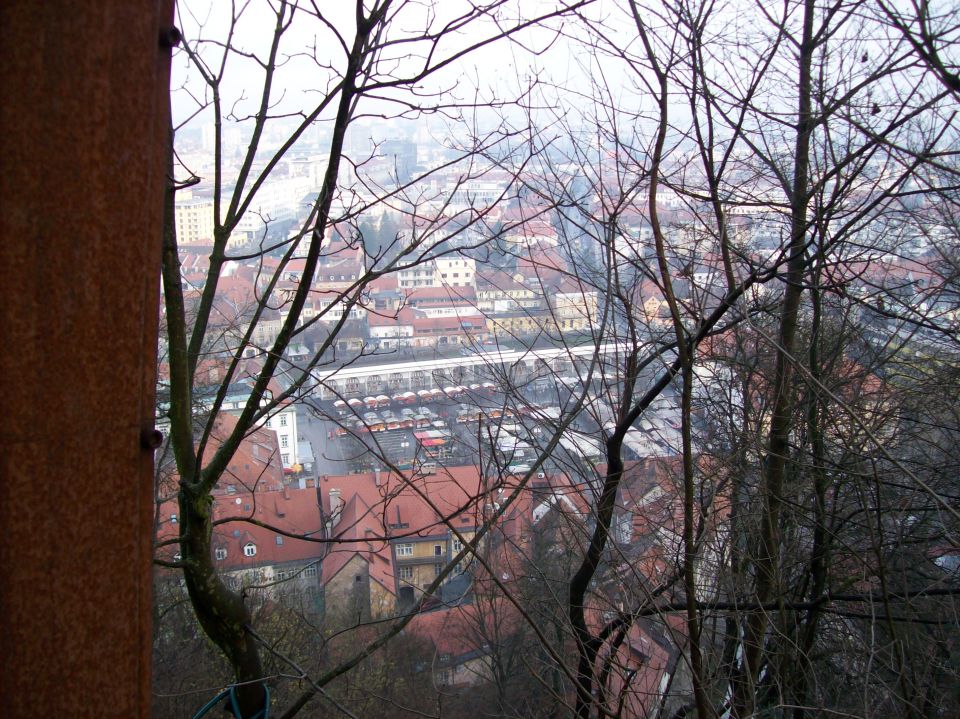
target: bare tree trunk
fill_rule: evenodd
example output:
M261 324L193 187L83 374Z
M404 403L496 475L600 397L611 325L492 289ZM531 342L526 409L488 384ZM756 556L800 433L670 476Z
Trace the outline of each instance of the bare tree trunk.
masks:
M171 439L181 478L178 500L180 521L180 547L186 586L198 620L205 633L222 651L232 666L237 686L237 700L243 717L252 716L265 708L266 696L259 650L247 630L251 617L240 596L226 587L216 571L211 556L212 498L196 477L198 467L193 450L192 376L187 357L186 327L174 215L175 188L171 146L165 206L163 265L163 280L167 309L168 338L170 349L171 403Z
M809 195L808 184L810 144L813 127L811 119L812 65L815 48L813 34L815 7L813 0L805 0L802 31L798 52L798 101L792 184L790 191L790 235L783 301L776 347L776 367L772 390L774 401L763 469L763 506L760 535L755 551L754 563L757 603L763 605L780 597L780 516L786 463L790 451L789 442L792 427L793 399L793 369L792 364L803 283L809 223L807 217ZM736 689L733 701L735 716L745 719L753 713L756 705L756 684L763 662L768 613L760 609L749 616L745 635L742 679Z

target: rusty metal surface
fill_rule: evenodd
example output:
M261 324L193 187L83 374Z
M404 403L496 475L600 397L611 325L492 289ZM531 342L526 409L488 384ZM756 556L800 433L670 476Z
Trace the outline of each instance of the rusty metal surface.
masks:
M142 446L141 435L152 428L162 200L170 50L159 43L161 28L171 24L172 0L104 0L96 3L15 1L2 3L0 24L4 29L0 115L0 293L0 528L0 623L0 716L146 717L150 702L150 533L152 522L152 452Z

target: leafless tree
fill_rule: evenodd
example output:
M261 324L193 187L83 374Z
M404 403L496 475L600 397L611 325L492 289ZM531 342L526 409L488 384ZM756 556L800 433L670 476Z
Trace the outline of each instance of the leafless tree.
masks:
M211 112L214 124L212 171L213 235L204 276L195 288L185 283L174 220L176 192L197 180L173 181L177 167L171 162L163 262L163 284L170 397L165 412L179 484L179 559L165 562L181 570L199 625L225 655L234 671L241 715L254 717L265 705L262 653L244 600L219 578L211 553L211 493L246 434L285 402L300 397L315 381L315 372L334 361L336 340L352 309L363 303L367 284L384 274L421 263L447 251L445 241L483 219L482 209L470 209L452 229L433 224L372 253L362 273L336 294L329 307L343 310L321 343L307 360L293 363L284 356L292 343L324 318L323 313L310 319L304 315L313 279L334 225L348 226L364 207L401 198L410 182L404 179L371 195L362 184L364 160L346 151L348 129L367 112L386 118L416 118L432 113L458 114L466 108L441 78L471 53L567 13L571 7L561 3L525 17L505 2L445 6L385 0L332 11L314 4L282 1L261 6L232 6L225 18L196 19L186 4L179 8L186 35L181 54L202 84L183 87L194 96L197 113ZM257 210L259 198L293 147L319 123L329 123L329 142L319 190L298 232L276 236L265 229L253 251L231 249L238 227ZM276 253L275 271L265 276L250 304L232 316L222 311L224 277L232 260L264 257ZM232 382L249 378L250 390L232 433L213 450L209 438ZM314 97L308 108L288 109L282 77L288 66L307 74ZM199 430L195 411L201 365L212 360L220 365L217 385L205 400ZM229 168L224 137L231 122L242 131L246 145L239 163ZM281 295L286 268L295 257L303 257L302 280ZM263 45L242 41L248 22L272 28ZM256 332L279 309L280 328L264 342ZM234 69L247 73L240 96L231 96ZM383 634L358 655L341 663L349 667L386 640ZM497 133L478 139L475 148L491 148L498 138ZM308 33L315 33L313 47L293 45ZM270 392L268 386L284 374L283 390ZM276 125L287 128L278 144L271 137ZM251 354L256 357L256 369L246 363ZM363 249L352 236L346 240Z
M508 321L489 312L493 336L530 348L513 366L492 360L488 372L505 393L473 439L486 485L473 498L485 508L483 528L437 579L468 558L479 596L520 623L538 658L525 671L551 701L550 716L816 716L820 706L861 717L896 712L920 717L955 700L949 687L956 679L955 577L932 561L956 545L957 495L937 466L955 464L956 424L952 403L927 401L931 377L917 363L938 346L938 377L956 377L956 171L953 29L919 4L913 20L882 3L799 0L773 7L748 3L627 3L595 12L584 3L562 5L532 19L508 20L506 2L447 16L432 5L373 3L345 23L284 1L274 6L274 41L261 56L223 41L218 62L188 37L185 53L201 73L218 119L245 112L222 106L226 60L259 63L265 82L232 194L225 191L220 123L216 135L214 244L190 322L176 236L167 234L164 279L170 365L170 429L180 487L180 560L191 602L206 633L232 662L247 717L263 706L261 650L245 603L217 578L210 546L210 494L244 436L279 407L332 377L345 359L336 342L353 308L366 307L371 282L457 250L495 265L488 292L518 305ZM394 117L460 113L462 105L418 89L466 53L562 15L571 21L549 37L578 48L589 84L552 87L541 77L492 131L464 128L448 166L460 168L464 184L493 169L510 176L509 189L488 203L453 212L449 199L424 193L422 182L376 176L345 150L347 131L366 108L394 107ZM255 207L256 193L315 122L326 116L333 122L322 187L304 223L293 235L264 233L260 246L233 258L278 256L257 297L219 332L215 327L231 236ZM307 53L328 84L312 110L288 112L271 90L274 73L303 56L282 54L280 42L302 16L329 33L344 55L339 65ZM349 248L361 249L355 230L364 229L367 263L317 318L305 316L310 281L296 283L280 298L285 268L303 256L303 278L313 277L335 226ZM409 615L371 633L362 649L310 674L311 685L287 715L399 633ZM231 435L211 450L210 434L231 382L248 373L252 389ZM225 368L196 428L197 367L218 352ZM363 214L375 205L395 209L405 220L373 246ZM508 688L512 654L491 670L498 708L520 711ZM539 543L502 530L521 511L543 520ZM294 363L285 352L322 322L328 325L316 351ZM265 152L268 122L295 120L277 152ZM275 307L283 311L276 336L264 342L255 333ZM519 212L505 223L488 210L508 196ZM921 297L902 269L930 269ZM376 440L359 436L382 465L398 470ZM468 26L487 30L481 41L450 46ZM524 232L537 223L552 225L556 236L531 240ZM525 434L532 454L521 462L510 437ZM927 234L936 262L907 243ZM428 28L410 33L402 22L409 11ZM284 389L268 394L268 384L281 376ZM492 638L504 627L481 625ZM540 348L562 351L538 360Z
M593 249L585 257L568 244L566 274L606 299L592 321L593 342L616 342L617 351L583 375L582 404L567 408L590 416L605 444L606 465L583 483L592 488L594 528L568 590L569 631L575 639L576 714L585 717L623 710L602 686L608 660L638 616L684 612L685 629L677 675L685 675L697 716L745 716L776 707L802 717L826 701L842 702L826 688L831 670L812 659L864 637L854 619L879 601L889 609L887 628L896 649L884 657L888 700L920 715L930 686L910 676L896 604L925 591L931 578L914 577L895 593L886 578L904 544L889 537L893 516L864 524L862 516L885 511L890 480L878 468L904 469L904 461L885 446L902 425L891 397L888 355L867 352L876 345L860 328L866 293L905 326L938 325L910 287L898 300L893 283L877 283L879 256L894 251L906 201L953 195L948 170L955 161L952 96L934 67L864 2L829 6L787 2L775 11L745 5L679 4L667 6L628 4L624 18L585 19L595 86L576 100L586 119L565 117L569 141L538 150L543 163L526 189ZM608 623L591 616L609 600L611 586L602 574L610 559L624 479L624 440L660 397L675 403L680 418L676 502L682 508L673 567L662 584L647 585ZM907 476L931 508L953 523L957 511L941 486L907 469ZM707 457L704 431L724 417L723 454ZM603 78L635 78L634 108ZM724 399L706 405L693 401L700 383ZM941 302L939 332L951 331L950 306ZM913 214L913 227L931 227L930 211ZM878 712L878 699L843 710ZM685 710L682 701L662 704L663 711ZM624 19L636 33L623 39ZM649 315L649 298L662 314Z

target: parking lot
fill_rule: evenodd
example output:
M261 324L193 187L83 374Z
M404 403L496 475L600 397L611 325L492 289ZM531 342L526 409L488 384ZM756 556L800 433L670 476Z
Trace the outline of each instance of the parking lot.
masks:
M332 402L313 402L314 412L304 408L300 430L313 444L317 475L368 472L391 465L402 470L433 462L455 465L495 462L499 466L521 471L539 456L541 447L551 436L554 423L547 415L561 410L529 410L531 406L554 406L570 402L572 393L562 388L531 387L527 397L512 406L523 405L525 411L511 411L499 395L473 396L455 399L443 398L436 401L373 410L366 406L347 410L335 409ZM583 458L579 449L591 445L591 440L576 438L595 434L598 427L591 417L597 414L595 407L571 425L572 434L545 465L545 469L567 467ZM637 427L635 433L659 439L673 430L668 423L654 419L657 432ZM429 422L419 427L386 429L397 420L407 420L419 415Z

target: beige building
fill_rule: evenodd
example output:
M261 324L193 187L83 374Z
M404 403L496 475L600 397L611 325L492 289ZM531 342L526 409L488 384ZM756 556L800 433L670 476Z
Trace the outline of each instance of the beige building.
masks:
M180 245L212 243L214 232L214 218L213 197L195 196L186 189L177 194L175 209L175 222L178 241Z
M529 312L519 311L500 313L486 317L487 331L493 336L508 339L515 337L539 333L553 326L552 317L548 311L537 310Z
M474 288L476 284L476 265L474 259L455 254L434 259L401 271L397 272L398 286L402 288L438 287L467 287Z
M476 268L474 259L455 255L451 256L442 257L435 260L435 271L440 285L452 287L476 287Z
M449 530L441 526L444 531L432 536L413 536L392 540L392 548L397 586L397 595L402 602L411 602L419 597L432 583L451 559L462 549L461 539L453 536ZM468 542L474 535L473 526L460 532Z
M462 543L474 537L479 521L478 499L475 495L478 478L477 469L472 466L444 468L431 477L432 481L424 488L428 500L410 488L411 477L385 472L339 476L323 476L318 483L327 536L335 540L323 560L322 577L327 612L345 608L355 616L374 618L390 615L399 607L409 606L420 598L463 547ZM444 582L454 579L458 574L454 572L444 577Z

